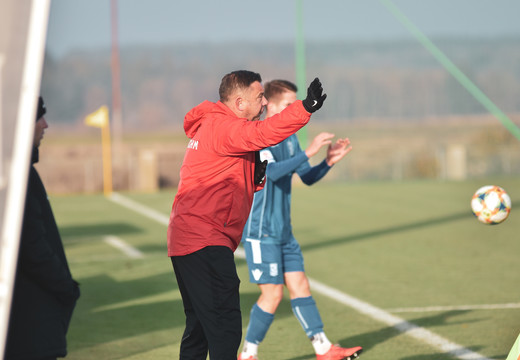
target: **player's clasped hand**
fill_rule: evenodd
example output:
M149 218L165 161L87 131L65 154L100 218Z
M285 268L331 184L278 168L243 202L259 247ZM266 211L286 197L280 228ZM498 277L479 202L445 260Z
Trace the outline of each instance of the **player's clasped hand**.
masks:
M321 108L327 96L326 94L323 94L323 90L322 85L318 78L315 78L309 86L307 92L307 97L302 102L304 107L307 112L312 113Z
M305 151L305 152L308 158L312 157L318 153L322 146L326 146L331 144L332 143L332 139L335 135L333 133L323 132L317 135L312 141Z
M340 138L333 144L329 145L327 152L326 161L329 166L333 165L339 161L352 150L352 147L349 139L347 138L342 139Z

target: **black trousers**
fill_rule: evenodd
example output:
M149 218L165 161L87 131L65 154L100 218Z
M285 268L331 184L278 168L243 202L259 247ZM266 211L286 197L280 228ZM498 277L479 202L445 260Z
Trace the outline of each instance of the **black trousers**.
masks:
M236 270L233 253L229 248L222 246L210 246L188 255L171 257L174 270L183 302L186 319L186 326L180 348L180 360L205 360L209 349L210 360L236 360L242 334L242 326L239 293L239 286L240 282Z

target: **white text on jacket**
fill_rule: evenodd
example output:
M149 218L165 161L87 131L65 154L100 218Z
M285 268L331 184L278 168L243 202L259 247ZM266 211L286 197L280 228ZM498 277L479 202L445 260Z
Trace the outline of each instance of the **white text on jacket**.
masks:
M198 141L196 141L192 139L192 140L189 141L187 148L197 150L198 148Z

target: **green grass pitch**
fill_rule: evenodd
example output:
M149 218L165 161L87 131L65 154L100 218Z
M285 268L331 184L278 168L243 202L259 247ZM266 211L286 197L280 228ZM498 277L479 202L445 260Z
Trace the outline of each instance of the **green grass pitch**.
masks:
M456 182L424 181L408 182L324 183L306 187L296 184L293 193L293 228L304 253L306 270L309 277L373 305L490 359L504 359L520 330L520 308L478 309L479 305L520 303L518 280L520 213L520 178L496 178ZM80 282L82 294L73 317L68 337L70 359L177 359L184 322L182 305L169 259L166 254L166 226L98 195L73 196L52 196L51 201L62 235L73 275ZM314 292L328 336L331 340L345 346L361 345L366 349L361 359L448 360L454 357L319 293ZM312 348L292 313L287 297L279 307L274 323L260 348L259 359L314 359ZM496 226L483 225L471 214L470 199L476 188L494 183L506 189L513 201L512 213L504 223ZM256 286L249 283L245 260L236 258L240 278L244 334L249 318L249 309L259 296ZM152 194L122 194L167 216L170 210L175 190ZM115 236L143 253L143 258L132 258L105 242L106 236ZM436 310L425 309L434 306L443 307Z

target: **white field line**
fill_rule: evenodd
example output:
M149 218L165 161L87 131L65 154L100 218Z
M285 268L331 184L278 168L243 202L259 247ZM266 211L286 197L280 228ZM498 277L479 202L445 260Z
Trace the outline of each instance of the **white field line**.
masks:
M451 354L459 359L472 360L492 360L450 341L428 330L413 324L386 311L330 287L315 280L309 278L310 284L313 290L318 292L336 301L346 305L372 318L395 328L401 332L432 346L440 350L444 353Z
M139 203L132 200L120 194L116 193L112 193L108 199L126 208L134 211L159 223L167 226L169 222L169 217L157 211Z
M441 351L452 355L459 359L468 360L492 360L450 341L428 330L413 324L386 311L319 282L309 277L309 281L313 291L317 292L354 309L360 313L364 314L378 321L393 327L400 331ZM111 200L131 210L133 210L162 224L168 225L169 218L155 211L124 197L119 194L113 194ZM240 247L234 254L240 258L245 258L245 252Z
M104 237L104 241L115 248L116 248L122 252L126 255L131 258L137 259L142 258L145 256L142 252L128 244L121 239L115 236L109 235Z
M393 313L418 312L425 312L448 311L453 311L476 310L482 310L505 309L516 309L520 308L520 303L507 303L503 304L492 304L470 305L448 306L439 306L419 307L399 308L387 309L388 312Z

